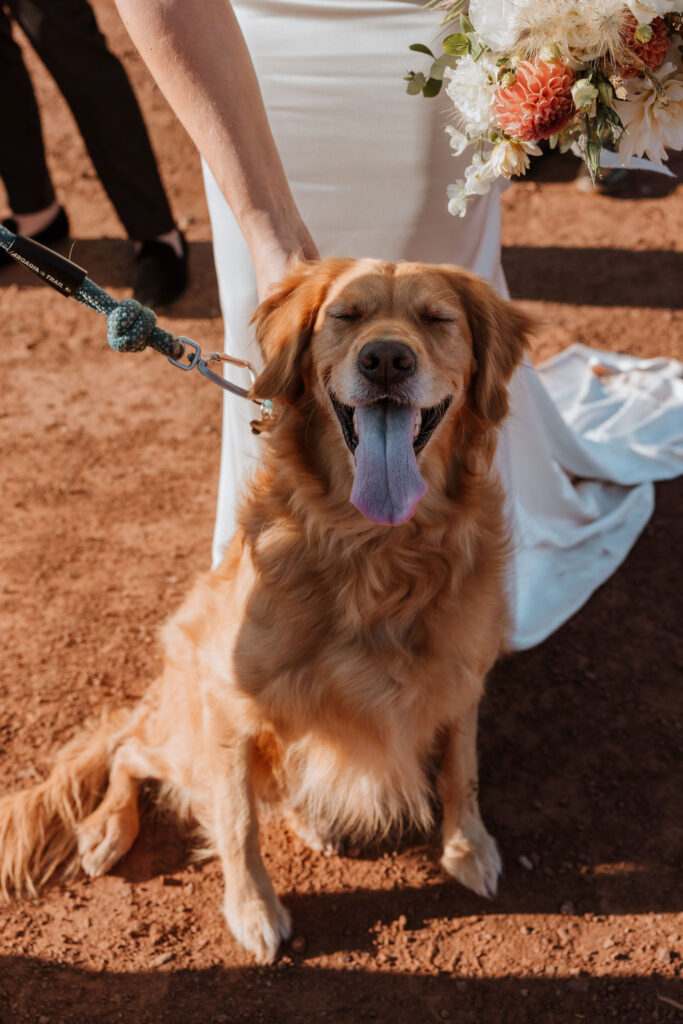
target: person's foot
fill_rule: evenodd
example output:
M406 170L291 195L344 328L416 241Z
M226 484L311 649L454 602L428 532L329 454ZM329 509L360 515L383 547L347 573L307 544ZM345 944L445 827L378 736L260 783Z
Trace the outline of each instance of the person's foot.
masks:
M167 236L142 242L135 256L133 279L134 298L143 305L153 308L169 305L181 296L187 287L188 255L187 245L183 234L177 230Z
M45 218L42 213L17 216L9 216L2 221L2 225L15 234L22 234L47 247L52 248L67 240L69 233L69 222L65 211L62 207L57 205L52 217ZM0 268L14 262L11 256L7 254L5 250L0 249Z

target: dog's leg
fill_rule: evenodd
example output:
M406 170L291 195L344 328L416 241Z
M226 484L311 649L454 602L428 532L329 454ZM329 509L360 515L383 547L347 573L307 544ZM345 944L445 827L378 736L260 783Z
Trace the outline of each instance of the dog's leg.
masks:
M168 778L167 774L158 758L151 756L137 739L132 738L124 741L115 753L110 770L108 787L102 803L85 819L77 827L79 853L84 871L93 878L105 873L129 851L139 831L138 796L139 781L146 778Z
M252 779L254 744L250 737L226 731L210 748L211 787L214 838L222 864L226 886L223 910L228 924L235 937L262 963L273 962L281 940L288 938L291 932L290 915L278 899L261 860L258 839L258 822L256 814Z
M477 723L477 708L475 704L450 731L439 781L439 789L443 804L443 828L444 850L441 862L444 869L462 884L480 895L490 898L495 895L502 866L495 840L489 835L481 819L478 803L478 778L476 745Z

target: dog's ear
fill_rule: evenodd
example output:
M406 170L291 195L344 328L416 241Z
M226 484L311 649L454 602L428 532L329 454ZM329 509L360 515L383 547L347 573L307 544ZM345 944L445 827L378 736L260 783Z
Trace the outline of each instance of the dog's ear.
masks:
M259 305L252 319L255 326L256 338L265 362L265 367L252 386L252 394L261 399L285 396L293 398L302 384L302 367L304 356L311 338L317 316L334 273L329 260L323 263L303 262L277 286L274 292Z
M513 372L524 356L533 324L532 320L509 302L500 298L492 287L474 275L458 270L451 279L461 299L471 330L476 367L471 386L472 401L477 411L490 425L498 425L508 413L509 405L507 384Z

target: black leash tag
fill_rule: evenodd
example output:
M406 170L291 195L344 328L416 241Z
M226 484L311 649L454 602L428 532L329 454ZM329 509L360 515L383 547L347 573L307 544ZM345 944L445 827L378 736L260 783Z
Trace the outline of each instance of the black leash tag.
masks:
M59 254L26 236L17 235L6 252L16 261L38 276L47 284L66 296L71 296L80 288L87 275L87 271Z

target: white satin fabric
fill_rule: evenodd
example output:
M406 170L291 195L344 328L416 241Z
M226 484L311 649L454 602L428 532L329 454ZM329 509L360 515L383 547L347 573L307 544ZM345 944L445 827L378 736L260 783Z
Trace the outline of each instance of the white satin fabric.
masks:
M443 129L447 117L442 101L407 96L402 78L408 68L420 68L426 59L407 50L411 42L435 43L437 18L409 0L245 0L233 4L255 64L269 118L296 201L322 255L459 263L488 279L502 294L508 295L500 263L499 202L496 191L477 199L464 219L448 216L445 187L461 175L468 157L452 158ZM522 649L540 642L578 609L624 558L653 510L652 480L674 476L681 468L681 367L666 363L647 365L574 346L537 372L526 363L512 381L512 413L502 432L497 460L506 491L515 548L510 571L511 610L514 621L513 648ZM226 338L226 351L260 365L259 356L248 323L258 298L249 250L211 174L204 168ZM214 557L216 565L234 529L236 502L260 448L247 426L254 407L226 394ZM617 374L597 377L589 366L594 359L605 364L616 359Z

